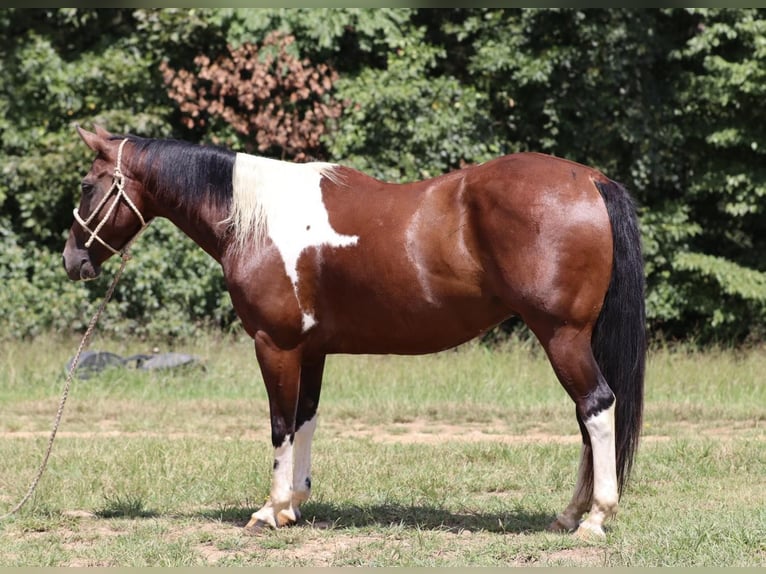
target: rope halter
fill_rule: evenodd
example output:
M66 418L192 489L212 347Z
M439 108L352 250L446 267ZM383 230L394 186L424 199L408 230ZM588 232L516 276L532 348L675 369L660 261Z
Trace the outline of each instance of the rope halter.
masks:
M124 176L121 171L121 167L123 148L128 139L123 139L119 145L117 158L113 176L113 184L86 220L81 217L77 207L73 211L74 218L90 236L85 243L85 248L90 248L94 240L98 242L113 254L118 255L124 258L128 257L129 248L146 228L148 224L136 206L124 190ZM141 224L139 231L119 250L111 246L98 235L101 230L116 208L122 199L138 218ZM116 189L113 201L100 221L93 230L90 226L96 216L109 200Z

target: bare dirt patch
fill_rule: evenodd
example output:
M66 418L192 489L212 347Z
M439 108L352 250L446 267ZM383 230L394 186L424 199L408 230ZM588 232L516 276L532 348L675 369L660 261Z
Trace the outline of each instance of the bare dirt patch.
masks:
M561 435L538 431L532 431L522 434L511 434L503 425L497 424L492 425L473 423L451 424L422 420L418 421L377 425L356 424L343 426L332 423L322 426L342 438L357 438L368 439L380 443L417 444L437 444L450 441L475 443L482 442L490 442L508 444L547 443L571 444L580 442L580 435Z
M536 428L520 433L501 422L491 423L464 423L452 424L420 419L414 421L383 424L368 424L361 422L344 423L323 420L318 431L324 438L362 439L385 444L438 444L446 442L476 443L487 442L512 445L523 444L580 444L580 434L562 434ZM222 433L212 432L203 433L183 430L154 431L144 430L123 430L113 420L97 422L92 425L96 430L78 431L59 430L56 437L65 438L154 438L167 440L206 439L219 435L223 439L265 440L267 434L263 428L238 428L235 433L228 429L220 429ZM732 440L754 431L752 424L742 425L707 427L683 421L665 426L662 434L650 434L652 429L645 429L642 438L643 442L663 442L685 436L704 436L721 440ZM44 438L49 436L50 430L27 431L23 430L0 430L0 440Z
M343 554L382 538L378 536L357 534L353 535L340 533L334 533L332 538L318 537L309 538L290 547L289 553L291 557L299 562L309 563L313 566L333 566ZM274 551L275 556L284 551Z

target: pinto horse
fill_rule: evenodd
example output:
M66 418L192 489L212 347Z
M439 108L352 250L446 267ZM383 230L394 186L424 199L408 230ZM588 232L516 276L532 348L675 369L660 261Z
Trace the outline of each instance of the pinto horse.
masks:
M62 256L70 279L94 279L106 258L122 253L155 217L166 217L220 263L233 305L253 343L269 400L274 461L270 496L245 527L250 533L295 523L311 491L310 455L326 355L335 353L424 354L447 349L476 337L511 316L519 316L539 339L561 384L573 400L583 442L575 490L570 503L548 528L603 537L603 522L614 514L633 462L641 426L646 345L643 262L635 207L626 189L594 169L573 162L535 153L513 154L421 182L401 184L384 183L348 167L327 163L290 163L179 141L112 135L97 126L95 134L78 127L79 136L97 155L82 183L82 194Z

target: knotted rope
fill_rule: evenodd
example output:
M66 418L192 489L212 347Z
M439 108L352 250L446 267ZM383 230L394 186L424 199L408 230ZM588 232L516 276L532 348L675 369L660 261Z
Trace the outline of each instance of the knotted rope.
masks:
M74 210L75 219L91 236L85 244L86 248L90 246L94 239L114 253L121 256L121 265L96 312L91 319L71 364L66 379L46 450L39 468L26 494L10 511L0 517L0 521L4 520L18 512L32 496L45 470L61 420L73 377L79 363L81 354L87 345L98 321L112 295L117 284L122 275L127 263L131 258L129 249L148 225L141 213L124 191L124 177L121 171L122 152L127 139L123 139L119 146L117 159L113 177L113 183L110 189L88 218L84 220L80 217L78 209ZM127 243L121 250L116 250L100 238L98 234L115 209L121 199L125 201L130 208L138 217L141 223L141 228ZM117 190L114 201L94 230L89 229L89 225L103 207L114 190Z

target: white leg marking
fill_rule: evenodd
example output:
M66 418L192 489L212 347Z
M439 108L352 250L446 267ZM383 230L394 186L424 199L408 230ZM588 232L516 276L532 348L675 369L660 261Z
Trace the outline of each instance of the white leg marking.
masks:
M299 305L298 290L299 280L297 263L304 250L310 247L344 247L356 245L359 236L338 234L331 226L328 213L322 197L321 182L324 177L330 177L335 164L317 163L294 164L240 153L236 157L233 179L233 206L229 221L233 223L238 244L242 246L254 238L260 242L269 237L281 255L286 273L292 282ZM302 313L310 313L313 309L302 309Z
M290 499L292 485L293 463L293 457L294 445L290 442L289 438L285 438L283 445L275 450L275 468L273 472L272 491L272 499L276 504L286 501Z
M585 536L592 534L600 536L604 535L602 526L604 521L616 512L618 501L618 490L616 472L615 426L614 420L615 402L609 407L584 421L590 437L593 456L593 474L594 478L593 493L593 502L588 517L579 527L578 534Z
M572 499L568 505L564 510L549 527L550 530L557 531L570 531L575 529L579 524L580 519L591 503L592 493L586 489L585 470L590 463L592 456L592 452L590 447L583 444L581 448L580 463L579 462L577 481Z
M297 511L299 505L309 498L311 490L310 474L311 472L311 448L313 437L317 423L317 413L310 420L305 422L296 432L294 446L293 490L292 500L294 509Z
M278 519L279 514L290 510L292 495L293 455L294 447L287 436L282 445L275 449L274 462L274 468L272 476L272 483L269 501L260 509L252 515L252 519L262 521L275 528L283 522Z

